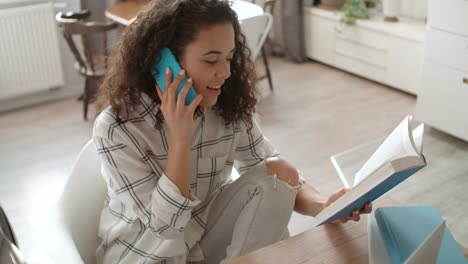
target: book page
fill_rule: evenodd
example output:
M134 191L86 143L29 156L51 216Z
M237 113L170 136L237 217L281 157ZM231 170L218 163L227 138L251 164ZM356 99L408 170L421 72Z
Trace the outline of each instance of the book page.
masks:
M385 140L371 157L364 165L356 174L354 180L354 187L358 184L380 166L385 163L396 157L406 155L415 155L420 156L414 146L415 144L412 138L411 124L412 116L407 116L393 131Z
M422 153L423 139L424 129L424 125L423 123L419 125L414 129L413 128L412 134L414 142L414 147L417 152L421 155Z

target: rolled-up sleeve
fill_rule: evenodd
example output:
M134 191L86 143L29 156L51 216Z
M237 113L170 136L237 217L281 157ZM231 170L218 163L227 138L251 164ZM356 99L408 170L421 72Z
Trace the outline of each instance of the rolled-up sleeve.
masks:
M238 126L237 130L240 131L240 137L234 155L235 159L238 163L238 170L241 175L252 167L266 159L267 158L280 156L278 151L268 138L264 136L256 120L254 118L251 130L247 129L247 124L243 123L239 126ZM305 178L299 173L299 180L302 184L306 182Z
M240 174L244 174L243 173L267 158L277 156L279 155L279 153L271 142L263 135L261 130L256 120L253 118L252 126L250 130L245 122L240 122L237 129L240 133L236 148L235 149L234 158L238 163L238 170Z

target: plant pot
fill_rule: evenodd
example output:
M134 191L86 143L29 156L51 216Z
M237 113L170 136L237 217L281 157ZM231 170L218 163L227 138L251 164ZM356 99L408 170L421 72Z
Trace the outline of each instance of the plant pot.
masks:
M368 9L371 8L375 8L376 6L376 5L375 1L367 0L364 1L366 6Z
M320 7L331 10L339 10L343 5L346 0L320 0Z
M400 13L401 0L382 0L382 11L384 15L384 20L390 22L397 22L398 20L398 16Z

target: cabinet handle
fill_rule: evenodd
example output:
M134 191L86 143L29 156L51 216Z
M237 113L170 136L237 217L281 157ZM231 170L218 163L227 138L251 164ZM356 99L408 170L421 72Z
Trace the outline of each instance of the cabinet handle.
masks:
M468 84L468 78L464 77L463 79L463 83Z

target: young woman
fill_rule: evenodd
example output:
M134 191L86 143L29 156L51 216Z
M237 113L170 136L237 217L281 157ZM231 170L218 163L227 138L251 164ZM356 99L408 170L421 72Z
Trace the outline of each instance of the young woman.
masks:
M99 234L103 241L97 252L99 263L220 263L288 237L287 225L293 210L313 216L346 191L342 189L327 199L301 180L296 169L279 156L272 144L263 136L259 127L252 117L256 103L253 65L235 13L227 2L212 0L160 0L153 2L125 31L111 63L111 68L100 89L97 106L100 113L95 123L93 138L102 162L102 172L108 186L108 196L102 213ZM160 58L160 51L166 47L172 50L184 70L180 72L165 71L166 85L158 88L151 74L153 63ZM190 105L184 105L184 99L190 86L194 86L197 96ZM241 175L239 179L232 181L231 174L234 160ZM189 78L180 94L176 98L176 90L184 76ZM356 210L353 216L343 220L359 220L360 211ZM361 213L370 211L370 205L362 209ZM177 75L172 83L172 75Z

